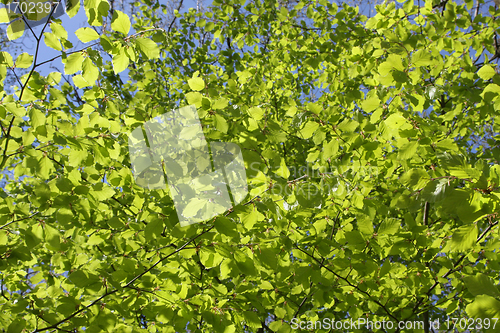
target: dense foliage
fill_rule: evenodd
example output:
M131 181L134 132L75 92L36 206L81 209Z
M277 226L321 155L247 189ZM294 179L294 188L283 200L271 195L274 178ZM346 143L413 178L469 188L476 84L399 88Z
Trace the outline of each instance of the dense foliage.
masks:
M500 318L500 292L498 282L500 152L497 139L500 110L500 81L495 44L500 11L474 12L472 2L387 3L377 7L377 15L367 20L355 8L319 1L301 0L293 4L274 0L229 1L215 0L208 11L177 14L177 23L164 30L155 13L163 9L157 2L139 3L134 18L116 9L111 15L107 0L84 0L82 8L74 0L69 15L85 9L89 26L78 30L75 35L89 46L73 51L62 17L25 33L59 52L56 58L41 62L38 54L23 53L15 59L6 51L1 52L0 79L25 67L29 72L18 79L15 93L0 92L0 166L6 183L0 194L0 328L10 332L105 332L256 332L290 332L298 321L367 319L373 321L440 320L442 329L449 318L490 318ZM242 148L250 193L243 203L206 222L181 227L168 190L143 188L134 182L128 147L128 133L157 116L188 104L196 106L207 140L237 143ZM65 71L48 73L49 64L63 62ZM8 37L15 40L24 32L7 28ZM365 326L337 331L373 332ZM395 327L376 331L398 332L406 330ZM7 13L2 10L0 20L8 22ZM97 33L91 26L102 26L104 33ZM430 331L427 325L413 332Z

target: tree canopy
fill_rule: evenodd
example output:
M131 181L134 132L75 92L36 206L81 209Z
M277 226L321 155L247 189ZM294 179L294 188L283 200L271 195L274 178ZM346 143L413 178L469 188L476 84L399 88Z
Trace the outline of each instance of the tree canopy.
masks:
M497 331L495 318L500 319L499 250L500 149L498 145L500 94L496 44L500 10L483 2L423 1L387 2L376 7L376 15L368 19L355 7L318 0L216 0L204 11L175 12L176 18L167 27L157 14L167 9L157 1L136 2L133 16L114 8L105 0L69 1L67 14L71 17L85 10L89 26L76 30L76 36L86 47L74 50L63 15L33 29L16 20L6 30L12 41L24 34L36 40L36 51L13 57L8 50L0 52L0 81L13 74L16 86L0 91L0 168L4 183L0 193L0 328L7 332L288 332L301 328L312 331L373 332L373 328L362 325L356 328L312 327L301 323L330 320L338 322L365 320L396 323L376 331L393 332L431 332L428 322L439 322L447 331ZM128 144L130 133L158 116L194 104L208 142L231 142L241 147L249 193L241 203L206 221L181 227L170 189L146 188L135 181ZM58 54L49 60L40 60L39 47L44 43ZM414 330L398 327L397 322L422 321L426 325ZM0 22L11 22L8 11L1 9ZM51 64L62 65L63 70L50 72ZM191 205L192 215L204 207Z

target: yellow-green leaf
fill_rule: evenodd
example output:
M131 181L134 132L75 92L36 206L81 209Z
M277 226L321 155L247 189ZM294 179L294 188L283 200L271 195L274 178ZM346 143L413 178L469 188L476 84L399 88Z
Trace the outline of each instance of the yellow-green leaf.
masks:
M33 56L28 54L29 53L23 52L25 53L21 53L16 60L16 67L19 68L27 68L31 66L33 61Z
M188 83L191 89L195 91L200 91L204 89L205 88L205 84L203 79L199 77L195 77L188 80Z
M52 33L48 32L45 32L44 35L45 38L44 39L46 45L58 51L62 51L62 46L60 41L56 35Z
M493 65L484 65L477 73L477 74L480 78L484 80L488 80L492 78L496 73L495 69L491 66Z
M7 28L7 35L9 39L10 40L14 40L21 37L24 33L25 25L24 21L20 20L19 20L12 22Z
M113 69L115 74L119 73L123 71L128 67L129 63L129 59L123 49L120 49L118 53L113 56L113 61L112 59L113 65Z
M65 74L73 74L81 70L83 61L83 56L81 52L77 52L68 56L66 60L65 67Z
M94 30L90 28L86 27L82 28L81 28L76 31L75 34L78 38L80 40L85 43L89 42L90 41L95 40L99 38L99 34Z
M117 31L127 35L130 29L131 25L128 15L118 10L115 10L113 16L113 20L111 24L111 28L115 31Z

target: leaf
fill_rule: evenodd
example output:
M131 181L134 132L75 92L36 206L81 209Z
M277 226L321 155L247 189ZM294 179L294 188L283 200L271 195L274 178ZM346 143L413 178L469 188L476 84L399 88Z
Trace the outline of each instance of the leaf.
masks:
M492 65L490 65L488 64L481 67L477 73L478 76L483 80L488 80L495 76L496 72Z
M77 52L68 56L65 63L65 74L73 74L81 70L84 58L81 52Z
M339 144L337 140L336 139L332 139L330 142L326 143L323 144L323 158L326 159L336 155L338 151L339 147Z
M12 56L7 52L3 51L1 52L0 53L0 63L3 64L8 65L6 66L12 67L14 64L12 58Z
M359 123L350 119L346 119L336 126L338 127L337 128L344 132L350 133L355 131L359 124Z
M157 44L148 38L140 37L135 40L136 45L139 49L146 57L150 59L154 59L159 57L159 48Z
M94 65L94 64L90 58L86 58L83 62L82 69L82 75L84 79L92 85L96 83L94 82L98 79L99 75L99 71L96 65Z
M453 234L451 239L448 243L446 249L450 251L457 251L462 252L466 251L470 249L475 245L477 238L478 234L478 230L475 224L468 225L462 226L456 229Z
M67 15L71 18L75 16L78 12L80 8L80 0L67 0L66 3L66 11Z
M205 84L203 79L199 77L194 77L188 80L188 84L191 89L195 91L200 91L204 89L205 89Z
M229 237L233 240L235 241L239 241L240 239L240 235L238 231L237 232L236 224L232 221L229 219L225 217L218 217L215 221L214 225L216 229L219 233L223 234Z
M288 179L290 175L290 172L287 166L286 165L285 160L282 158L281 157L280 166L275 172L277 175L285 179Z
M25 53L21 53L16 60L16 62L15 64L17 68L29 68L32 64L33 60L33 56L28 54L29 53L23 52Z
M235 261L237 266L243 274L248 275L250 276L255 274L256 270L253 262L251 258L247 256L244 252L238 249L236 249L233 253Z
M471 294L475 296L482 295L488 295L494 297L500 298L500 293L497 287L493 283L491 279L487 276L481 273L477 273L476 276L468 276L464 277L464 281L467 288Z
M62 49L63 49L60 41L57 36L53 33L49 32L45 32L44 35L44 40L46 45L58 51L62 51Z
M312 183L301 183L296 186L296 194L297 200L300 205L306 208L312 208L317 207L322 204L322 199L321 190L316 184Z
M413 190L419 189L424 187L430 179L429 175L427 173L424 169L416 168L410 170L401 176L399 180L401 183Z
M84 6L86 14L88 19L88 24L96 26L101 26L103 21L102 22L102 17L106 17L110 8L109 3L105 0L84 0Z
M99 38L99 34L94 30L93 29L88 27L84 27L77 30L75 33L79 40L85 43L89 42L90 41L95 40Z
M11 19L10 20L9 14L7 10L7 8L0 8L0 23L9 23Z
M240 217L245 228L249 230L253 228L253 227L258 221L263 219L263 215L261 214L256 210L253 209L248 213L240 215Z
M365 112L370 112L374 110L380 106L381 105L381 101L380 100L376 95L376 94L371 95L368 99L364 100L361 104L362 107Z
M99 201L104 201L110 198L115 194L115 190L105 183L100 182L96 184L92 187L92 191L91 193L94 198Z
M426 66L432 65L432 59L430 53L426 50L421 49L413 53L411 60L412 64L417 67Z
M61 24L55 22L51 22L50 26L52 31L56 37L63 39L67 39L68 37L67 31L64 28Z
M72 77L73 83L74 83L76 87L81 88L88 87L93 85L93 83L89 82L81 75L75 75Z
M411 158L416 154L418 146L418 142L416 141L410 141L406 143L399 149L398 154L398 158L402 160L412 159Z
M374 232L374 230L371 218L368 216L360 216L358 217L357 218L357 223L359 231L364 235L366 235L371 236Z
M308 110L315 114L320 114L323 109L323 107L322 106L315 103L309 103L307 106Z
M260 120L262 119L265 112L264 111L264 110L259 107L253 107L247 110L247 111L250 116L256 120Z
M147 241L151 241L157 238L160 238L163 231L163 227L164 227L163 223L161 219L155 219L150 222L147 225L145 229L145 237Z
M123 48L120 48L117 54L114 54L113 57L112 61L113 65L113 70L115 74L117 74L123 71L128 68L129 62L129 58L125 53Z
M129 32L131 25L128 15L118 10L115 10L113 14L113 20L111 24L111 28L115 31L117 31L127 35Z
M400 223L398 219L393 218L389 218L385 220L384 220L379 227L377 233L380 235L385 235L383 234L391 235L395 234L399 229L400 227Z
M45 126L46 122L46 118L44 113L36 108L34 107L33 107L29 109L29 115L32 127L36 129L37 127L41 126Z
M204 207L205 201L198 198L192 198L184 208L183 212L182 210L182 215L188 218L192 217L198 214L199 211Z
M300 131L300 133L304 139L309 139L314 133L319 126L320 125L316 122L309 120Z
M222 97L222 98L217 99L214 103L212 107L212 108L216 110L220 109L224 109L228 106L228 102L229 102L227 99Z
M365 240L360 232L356 230L352 230L345 233L345 236L346 240L351 248L360 250L363 249L366 244L366 240Z
M187 92L189 93L185 94L186 99L189 105L193 105L196 107L201 107L202 99L203 97L201 93L197 92Z
M475 300L466 307L466 312L470 317L475 318L487 318L491 320L493 318L500 318L500 301L488 295L479 295L475 297ZM493 328L493 323L497 324L496 321L491 321L491 328ZM497 330L491 330L494 332Z
M221 116L217 114L215 116L215 125L217 130L224 133L227 133L228 129L228 124L226 120Z
M25 24L23 20L18 20L9 24L7 28L7 35L9 39L10 40L14 40L19 38L23 35L25 28Z

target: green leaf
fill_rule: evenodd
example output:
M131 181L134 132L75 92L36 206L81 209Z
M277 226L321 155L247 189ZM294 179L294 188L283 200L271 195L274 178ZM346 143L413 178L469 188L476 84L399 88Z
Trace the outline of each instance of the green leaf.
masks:
M93 85L93 83L89 82L81 75L75 75L72 77L73 83L74 83L76 87L81 88L88 87Z
M94 198L99 201L104 201L110 198L115 194L115 190L105 183L100 182L96 184L92 187L92 191L91 193Z
M26 321L22 319L14 319L10 324L7 329L7 333L21 333L24 329L26 326Z
M29 109L29 115L32 126L35 129L40 126L45 126L46 124L46 118L44 113L37 108L33 107Z
M226 120L221 116L217 114L215 116L215 125L217 130L223 132L223 133L227 133L228 129L228 124Z
M192 217L198 214L199 211L204 207L205 201L198 198L192 198L184 208L183 212L182 210L182 215L188 218Z
M136 45L139 49L146 57L150 59L154 59L159 57L159 48L157 44L148 38L140 37L135 40Z
M374 232L373 224L370 217L368 216L361 216L357 217L357 224L360 232L364 235L371 236Z
M296 190L296 194L297 200L302 207L308 208L312 208L317 207L322 204L322 199L321 188L316 185L316 184L307 182L309 183L302 183L297 185Z
M410 159L415 156L418 146L418 142L416 141L410 141L406 143L399 149L398 154L398 158L402 160L405 160Z
M238 231L237 230L235 222L234 222L229 219L225 217L218 217L215 221L214 225L216 229L219 233L223 234L229 237L235 241L239 241L240 239L240 235Z
M487 276L481 273L477 273L476 276L468 276L464 277L464 281L467 288L471 294L475 296L482 295L488 295L494 297L500 298L500 293L497 287L493 283L491 279Z
M129 58L123 48L118 49L118 53L113 55L112 64L113 62L113 70L115 74L117 74L123 71L128 68L129 62Z
M381 223L377 232L380 235L385 235L383 234L392 235L394 234L399 230L400 226L400 221L394 218L388 218Z
M9 12L8 14L7 8L0 8L0 23L8 23L12 20L11 19L9 16Z
M309 103L307 106L308 110L315 114L320 114L323 109L324 108L320 105L315 103Z
M252 259L248 256L242 251L238 249L233 252L233 253L235 261L237 266L243 274L248 275L250 276L255 274L256 270Z
M370 97L362 102L361 105L365 112L370 112L374 110L380 106L381 105L381 101L375 94Z
M81 52L77 52L68 56L65 63L65 74L73 74L81 70L84 58Z
M67 0L66 3L66 11L67 15L71 18L75 16L78 12L80 8L80 0Z
M492 318L500 318L500 301L488 295L479 295L475 297L475 300L466 307L466 312L470 317L474 318L478 318L489 319L491 323L490 327L492 332L496 332L498 328L493 329L493 324L496 324L496 320L492 320Z
M12 58L12 56L7 52L3 51L1 52L0 53L0 63L3 64L8 65L6 66L12 67L14 64Z
M195 105L197 108L202 106L201 105L203 96L201 93L197 92L189 92L185 95L186 97L186 99L189 105Z
M478 76L483 80L488 80L495 76L496 72L492 65L490 65L488 64L481 67L477 73Z
M115 10L113 14L113 20L111 24L111 28L115 31L117 31L127 35L129 32L131 25L128 15L118 10Z
M7 28L7 35L10 41L20 38L23 34L25 29L25 24L23 20L18 20L9 24Z
M304 139L309 139L319 127L319 124L316 122L309 120L300 131L300 133Z
M95 40L99 38L99 34L94 30L93 29L88 27L84 27L77 30L75 33L79 40L85 43L89 42L90 41Z
M392 129L396 129L400 128L405 124L407 124L407 120L401 114L397 113L394 113L387 117L388 118L384 121L386 125L386 126Z
M147 225L145 229L145 237L147 241L151 241L155 239L160 238L163 231L163 227L164 227L163 223L161 219L155 219L150 222Z
M333 156L336 156L337 153L339 148L339 144L337 140L336 139L332 139L330 142L326 143L323 144L323 158L326 159L327 159Z
M44 40L46 45L58 51L62 51L63 48L59 39L54 33L49 32L45 32L44 35Z
M478 232L477 225L471 224L472 225L467 225L457 228L454 232L451 239L448 243L446 247L447 251L457 251L461 252L466 251L472 248L476 243Z
M285 160L282 158L281 157L280 165L279 169L275 171L275 174L285 179L288 179L290 175L290 172L287 166L286 165Z
M23 52L25 53L21 53L16 60L16 62L15 64L17 68L28 68L32 65L33 61L33 56L28 54L28 53Z
M200 91L204 89L205 89L205 84L202 78L198 77L194 77L190 79L189 78L188 83L190 88L195 91Z
M52 31L56 37L63 39L67 39L68 37L67 31L64 28L61 24L55 22L51 22L50 26Z
M90 58L86 58L83 62L82 69L82 75L84 79L92 85L96 83L94 82L98 79L99 75L99 71L97 67L92 61Z
M407 172L400 177L400 182L406 186L413 190L419 189L424 187L430 179L429 175L427 173L424 169L416 168L417 169L412 169Z
M260 120L262 119L265 112L264 111L264 110L259 107L253 107L247 110L247 111L250 116L256 120Z
M425 66L429 66L432 65L432 59L430 53L426 50L419 50L415 52L414 52L411 59L412 64L417 67Z

